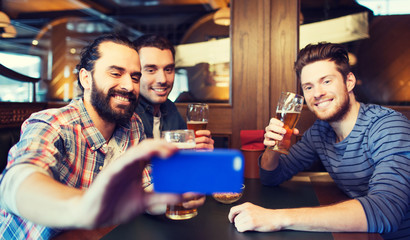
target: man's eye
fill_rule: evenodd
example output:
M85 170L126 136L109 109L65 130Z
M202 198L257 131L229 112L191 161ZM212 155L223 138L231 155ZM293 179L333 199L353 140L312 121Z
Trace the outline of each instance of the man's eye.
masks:
M153 69L145 69L145 72L149 73L153 73L156 71Z
M111 75L115 77L119 77L122 75L120 73L116 72L112 72Z
M303 88L305 91L310 90L313 88L311 86L306 86Z
M174 71L174 69L172 68L167 68L164 70L168 73L173 73Z
M134 80L133 81L137 83L141 81L140 80L141 77L137 75L134 75L130 77Z

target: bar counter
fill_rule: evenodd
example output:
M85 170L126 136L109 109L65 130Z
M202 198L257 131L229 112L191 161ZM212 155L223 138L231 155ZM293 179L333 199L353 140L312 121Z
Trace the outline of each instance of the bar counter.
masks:
M75 230L64 232L54 239L71 239L148 239L152 240L159 239L174 240L172 239L223 240L241 240L254 239L261 240L268 239L272 240L277 239L299 239L334 240L350 239L359 240L380 240L384 239L378 234L370 233L333 233L325 232L285 231L263 233L259 232L248 232L240 233L236 229L228 220L228 214L231 207L246 202L251 202L257 205L267 208L285 208L304 207L324 205L349 199L338 189L333 181L327 173L305 173L299 174L290 180L276 187L268 187L261 184L259 179L251 179L245 178L245 189L244 194L240 200L232 204L227 205L217 202L212 196L208 196L204 205L198 208L198 216L188 220L173 220L167 219L164 215L154 216L146 214L140 215L130 222L116 226L93 230Z

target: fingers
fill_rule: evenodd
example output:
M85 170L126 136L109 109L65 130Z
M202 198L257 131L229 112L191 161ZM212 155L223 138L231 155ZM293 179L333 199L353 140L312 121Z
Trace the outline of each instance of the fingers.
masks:
M193 198L192 198L188 201L186 201L182 203L183 207L188 208L196 208L203 205L205 202L206 197L203 195L201 195L195 194ZM182 195L185 196L185 195L186 194ZM185 197L184 198L185 200Z
M265 128L264 141L264 145L268 146L274 146L276 143L276 141L280 141L283 139L283 135L286 134L286 129L282 126L284 126L283 122L282 122L275 118L271 118L271 119L268 126Z
M271 118L269 124L265 129L264 141L264 145L269 146L275 146L277 141L282 141L284 137L288 130L284 127L284 123L279 120L275 118ZM295 128L290 132L296 135L300 134L299 133L299 130ZM290 137L291 133L289 136Z
M246 202L248 203L246 203L232 207L230 210L229 215L228 213L228 218L231 223L234 223L235 221L236 216L242 212L242 210L246 208L246 206L250 204L250 203Z
M211 132L208 130L199 130L195 132L198 137L195 138L196 144L196 149L210 149L210 150L214 149L214 141L211 137Z
M198 130L195 132L196 136L205 136L211 138L211 132L208 130Z
M164 140L146 139L136 145L130 148L124 153L122 157L127 159L129 161L133 161L148 160L154 155L158 156L162 158L166 158L170 156L178 150L178 148Z
M182 199L181 195L175 194L146 193L145 196L145 204L147 207L152 209L153 206L158 206L170 204L176 204L183 200Z

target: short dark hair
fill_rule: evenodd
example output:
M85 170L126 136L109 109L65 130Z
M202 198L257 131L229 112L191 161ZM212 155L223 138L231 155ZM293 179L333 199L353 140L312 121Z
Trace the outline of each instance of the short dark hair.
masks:
M163 50L170 50L173 56L173 57L175 61L175 50L173 44L166 38L160 35L152 34L145 34L147 35L143 35L138 38L133 42L138 52L139 52L141 48L146 47L154 47Z
M325 42L323 42L316 44L309 44L299 52L297 59L294 66L296 73L298 79L300 80L301 74L302 69L307 65L314 62L324 60L329 60L335 62L337 69L342 75L345 80L347 76L350 72L349 60L347 51L343 45Z
M101 56L99 49L99 46L104 42L111 42L126 46L136 50L135 46L133 44L127 37L117 34L106 34L108 35L103 35L97 38L91 43L87 46L82 49L80 56L81 58L79 63L76 67L78 75L78 85L83 92L84 88L81 84L79 76L80 70L83 68L90 72L94 70L95 63Z

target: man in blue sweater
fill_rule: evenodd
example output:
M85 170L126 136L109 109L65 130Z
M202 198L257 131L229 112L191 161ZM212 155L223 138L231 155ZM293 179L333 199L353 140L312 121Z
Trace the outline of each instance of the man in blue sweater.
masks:
M351 199L337 204L312 208L276 209L267 209L248 203L233 207L229 214L230 221L234 223L238 231L277 231L287 229L309 231L350 232L379 232L386 239L410 239L410 213L409 209L410 189L410 122L405 116L390 109L376 105L359 103L355 98L353 91L356 81L354 74L350 72L347 52L340 44L320 43L316 45L309 45L300 51L295 67L297 76L301 83L307 106L319 119L304 133L303 138L292 147L288 155L277 153L267 148L260 159L260 172L262 184L275 186L289 179L295 174L308 168L316 159L320 159L324 166L336 183ZM281 140L286 131L279 120L272 118L266 129L264 144L268 146L274 146L276 140ZM294 129L293 134L299 134L298 130Z

